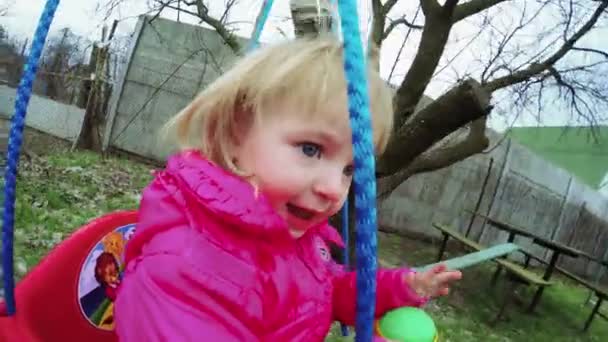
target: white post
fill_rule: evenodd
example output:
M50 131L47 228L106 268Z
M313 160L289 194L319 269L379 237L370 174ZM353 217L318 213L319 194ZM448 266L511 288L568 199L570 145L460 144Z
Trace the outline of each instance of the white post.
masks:
M111 143L112 132L119 102L123 92L124 85L126 81L126 76L129 70L136 48L138 44L147 19L145 15L139 17L132 40L128 49L128 58L127 62L119 72L118 75L118 79L114 80L114 86L111 93L108 105L108 111L106 121L106 126L103 134L102 151L106 151L110 147Z
M317 34L323 32L329 32L334 24L332 21L332 14L331 5L329 0L290 0L290 7L296 36L304 36L310 34Z

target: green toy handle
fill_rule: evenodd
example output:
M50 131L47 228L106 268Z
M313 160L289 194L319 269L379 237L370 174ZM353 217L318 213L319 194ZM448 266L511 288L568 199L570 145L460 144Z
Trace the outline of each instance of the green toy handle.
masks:
M380 319L376 321L376 333L380 336L386 339L397 342L438 342L438 333L434 322L430 316L422 309L414 307L401 307L388 312Z

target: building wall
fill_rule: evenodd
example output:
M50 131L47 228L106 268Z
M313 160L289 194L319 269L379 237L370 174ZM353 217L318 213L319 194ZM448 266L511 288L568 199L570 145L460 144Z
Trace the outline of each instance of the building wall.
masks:
M76 138L80 130L84 116L84 110L72 105L68 105L54 101L48 98L32 94L28 107L26 118L26 124L30 127L60 138L72 141ZM0 114L9 119L13 115L16 96L16 89L4 85L0 85Z
M131 58L122 71L111 99L105 138L105 147L110 146L149 158L162 160L172 151L172 147L163 143L158 134L167 120L185 107L196 95L200 90L220 75L235 58L235 54L214 31L205 28L157 18L150 22L148 17L140 17L131 49Z

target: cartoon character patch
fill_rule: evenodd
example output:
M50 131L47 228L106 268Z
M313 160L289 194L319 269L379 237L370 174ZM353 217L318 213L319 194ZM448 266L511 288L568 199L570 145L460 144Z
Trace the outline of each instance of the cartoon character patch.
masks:
M135 223L118 228L104 236L101 241L94 246L83 264L79 278L78 289L78 295L81 311L91 324L103 330L114 330L113 303L116 298L116 291L120 283L122 272L124 268L124 252L126 244L135 231Z

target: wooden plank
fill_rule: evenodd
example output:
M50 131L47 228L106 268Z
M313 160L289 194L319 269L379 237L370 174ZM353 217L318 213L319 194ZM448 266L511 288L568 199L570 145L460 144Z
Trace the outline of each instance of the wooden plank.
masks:
M457 270L463 269L467 267L475 265L485 261L491 260L508 254L521 248L517 245L512 243L506 243L504 244L498 245L462 256L442 261L428 265L423 266L419 268L415 268L416 271L423 272L439 264L445 264L448 269Z
M535 273L513 262L505 260L496 260L496 262L510 272L528 283L543 286L547 286L552 284L552 282L543 279L542 276Z
M477 250L481 250L485 249L485 247L474 241L466 237L459 232L439 223L433 223L433 226L442 232L457 240L471 248Z
M603 295L604 297L608 297L608 288L598 283L594 283L571 272L559 266L556 266L555 269L562 274L567 277L573 280L579 284L595 292L599 295ZM519 250L529 257L545 265L548 265L548 262L534 255L523 249Z

